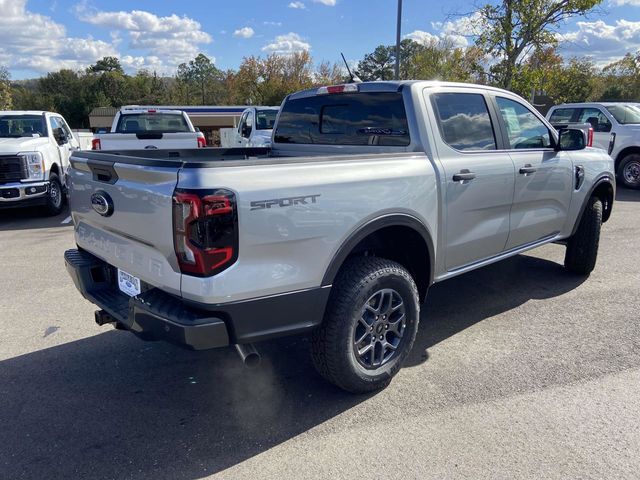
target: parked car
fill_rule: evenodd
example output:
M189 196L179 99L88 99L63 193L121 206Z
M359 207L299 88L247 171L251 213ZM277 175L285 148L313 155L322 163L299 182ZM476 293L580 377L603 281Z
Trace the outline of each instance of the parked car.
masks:
M66 191L65 174L69 166L70 153L80 148L78 141L73 135L65 119L57 113L41 111L0 111L0 208L7 208L33 206L42 206L48 214L53 215L60 213L63 207Z
M173 152L159 151L79 152L73 156L71 206L78 248L65 252L66 267L79 291L98 307L97 324L112 323L148 339L164 339L199 350L235 344L245 361L255 361L258 356L252 342L309 331L314 365L327 380L352 393L384 388L398 371L414 343L422 305L430 285L552 242L566 244L565 267L572 272L587 276L596 264L601 223L610 217L616 188L612 160L603 150L586 148L582 130L555 130L531 105L511 92L484 86L417 81L349 84L302 91L286 97L273 132L272 149L214 149ZM279 226L264 232L271 223Z
M279 107L250 107L243 111L238 127L230 129L221 129L221 147L228 148L241 147L245 148L258 147L269 147L271 144L271 138Z
M178 149L206 147L206 140L204 134L195 129L186 113L180 110L164 109L159 109L152 107L125 106L115 115L110 133L95 133L92 143L92 150L169 149Z
M593 127L593 146L607 151L615 161L615 169L618 181L629 188L640 189L640 110L637 103L609 102L599 103L580 103L564 104L552 107L547 114L547 117L552 124L563 124L573 127L577 123L587 122Z

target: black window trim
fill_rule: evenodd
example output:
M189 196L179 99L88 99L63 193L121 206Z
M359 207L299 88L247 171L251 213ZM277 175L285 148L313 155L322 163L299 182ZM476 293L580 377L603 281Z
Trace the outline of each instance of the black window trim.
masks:
M499 117L496 113L494 105L490 101L490 97L485 90L475 89L467 89L463 90L453 89L441 89L443 90L425 92L428 96L432 107L440 139L447 147L460 154L471 155L483 154L504 151L504 139L501 129L496 127ZM488 111L495 142L497 148L490 150L481 149L465 150L460 150L451 145L446 140L442 128L438 107L434 96L438 94L471 94L480 95L485 102Z
M519 100L505 95L498 93L489 96L497 115L503 141L504 151L513 152L550 152L555 151L555 147L558 141L556 128L555 130L546 119L534 109L532 110ZM508 131L501 114L497 102L497 98L503 98L519 104L525 108L543 123L548 130L550 135L551 147L514 149L510 147L510 143L508 135Z

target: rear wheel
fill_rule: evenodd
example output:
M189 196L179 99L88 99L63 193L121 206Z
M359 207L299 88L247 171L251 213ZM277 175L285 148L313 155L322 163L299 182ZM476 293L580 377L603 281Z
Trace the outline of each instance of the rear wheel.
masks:
M49 190L47 194L47 199L45 208L48 215L53 216L58 215L63 210L64 197L64 193L59 178L55 173L51 173L49 180Z
M355 393L363 393L386 387L398 371L412 348L419 322L419 302L417 288L413 279L407 270L397 263L384 259L369 257L358 257L350 260L344 265L334 283L323 323L312 335L312 355L315 367L325 379L343 389Z
M640 154L630 154L623 158L618 168L618 180L624 185L629 188L636 189L640 189Z
M568 241L565 257L565 267L572 272L583 275L587 275L591 273L596 264L602 220L602 212L603 208L601 200L596 197L591 197L582 216L579 226L575 233Z

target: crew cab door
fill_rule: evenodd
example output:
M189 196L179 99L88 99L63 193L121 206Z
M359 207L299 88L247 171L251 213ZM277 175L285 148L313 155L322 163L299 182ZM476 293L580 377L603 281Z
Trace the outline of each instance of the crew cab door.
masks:
M67 171L69 164L69 159L73 151L77 150L79 148L79 144L73 135L70 129L62 117L56 116L50 116L50 126L54 143L57 147L59 153L60 165L63 173ZM62 175L60 181L64 181L64 175Z
M435 144L444 175L443 181L445 266L448 272L497 255L503 252L509 233L509 219L513 196L514 182L514 165L508 152L498 150L496 117L483 93L469 93L466 89L448 90L430 94L430 103L433 108L438 132L434 132Z
M247 147L249 140L252 130L253 120L252 116L252 112L248 111L242 115L240 123L238 127L238 133L237 137L238 147Z
M501 96L494 96L505 143L515 165L515 185L513 201L510 217L510 232L506 250L526 245L558 234L562 229L567 219L574 182L573 163L567 152L556 152L553 147L553 137L550 129L540 116L515 99Z

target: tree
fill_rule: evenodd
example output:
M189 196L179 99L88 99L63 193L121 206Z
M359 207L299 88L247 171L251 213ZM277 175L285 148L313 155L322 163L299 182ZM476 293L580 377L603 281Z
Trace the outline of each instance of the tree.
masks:
M482 64L484 60L484 53L476 47L472 47L465 49L454 47L451 42L434 40L414 51L412 55L405 60L405 66L400 69L405 71L405 78L449 81L482 83L484 70Z
M533 48L541 49L548 46L555 46L557 42L555 31L559 24L573 17L587 14L594 7L600 4L603 0L502 0L497 3L491 3L480 7L472 17L472 21L476 39L476 45L500 61L490 69L496 84L506 89L510 89L518 67Z
M379 45L372 53L366 54L364 58L358 63L357 72L359 77L364 81L385 80L392 80L394 77L394 70L396 55L395 45ZM406 79L411 78L407 69L407 62L415 55L424 49L422 45L410 39L406 39L401 41L400 50L400 79Z
M0 67L0 110L9 110L12 106L12 93L10 83L10 76L8 70L4 67Z
M628 53L621 59L610 64L604 67L602 71L602 78L604 83L601 95L603 100L636 100L640 99L640 51L634 54Z
M211 61L206 55L200 53L192 60L187 63L183 63L178 66L176 77L178 81L184 89L188 102L191 98L191 94L194 90L198 92L199 100L202 105L208 103L215 104L219 103L220 99L223 95L222 86L222 73Z
M116 72L124 76L124 71L122 67L118 58L110 56L106 56L99 60L93 65L87 68L87 73Z

